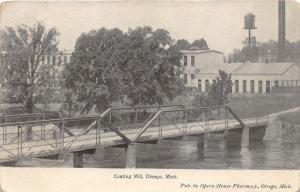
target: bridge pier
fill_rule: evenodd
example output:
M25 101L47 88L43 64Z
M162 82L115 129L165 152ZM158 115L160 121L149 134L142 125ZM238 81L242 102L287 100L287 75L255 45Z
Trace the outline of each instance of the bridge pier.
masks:
M126 162L125 167L128 168L136 168L136 148L137 143L129 143L126 148Z
M249 131L250 133L249 127L244 127L242 133L241 147L249 147L250 143L250 135Z
M81 151L76 151L78 152L73 152L73 167L76 168L81 168L83 165L83 152Z
M231 150L237 150L241 149L241 145L243 129L239 128L235 128L237 129L230 129L224 132L225 143L226 149Z
M262 143L264 138L267 126L258 126L256 127L251 127L249 130L249 138L250 144L253 143Z

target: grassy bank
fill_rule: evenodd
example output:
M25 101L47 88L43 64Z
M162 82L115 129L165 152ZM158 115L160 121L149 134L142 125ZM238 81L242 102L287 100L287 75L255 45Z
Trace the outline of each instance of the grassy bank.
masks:
M280 120L289 122L290 123L300 125L300 111L296 112L295 112L282 115L279 117Z
M300 95L298 94L294 94L292 95L268 95L263 97L241 98L235 98L231 99L230 104L232 108L239 116L244 117L251 117L267 115L267 114L274 113L292 108L299 106L300 106Z

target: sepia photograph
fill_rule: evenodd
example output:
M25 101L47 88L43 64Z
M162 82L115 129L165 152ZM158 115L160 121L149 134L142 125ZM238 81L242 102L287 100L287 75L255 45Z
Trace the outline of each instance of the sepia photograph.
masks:
M1 168L82 168L87 168L146 169L238 170L299 170L300 166L300 3L293 0L201 0L195 1L22 1L2 2L0 12L0 164ZM177 179L177 175L129 174L112 174L115 179L145 178L154 179Z

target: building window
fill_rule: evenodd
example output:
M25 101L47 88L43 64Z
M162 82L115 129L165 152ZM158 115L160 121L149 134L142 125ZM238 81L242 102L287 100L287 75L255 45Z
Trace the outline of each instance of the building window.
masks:
M64 64L67 64L67 56L64 56Z
M262 81L258 81L258 92L261 93L262 93Z
M243 80L243 93L246 93L247 89L247 81L245 80Z
M187 84L187 74L184 74L184 84Z
M209 80L205 80L205 92L208 92L209 90Z
M184 66L187 66L187 56L184 56Z
M277 80L275 80L274 83L274 87L279 87L279 84Z
M202 80L200 80L202 79L198 80L198 88L201 93L202 89Z
M216 84L216 80L214 78L213 83L214 84Z
M235 80L235 93L238 93L239 91L239 80Z
M251 93L254 93L255 88L254 85L254 80L251 80L250 83L250 88L251 86L250 90L251 88Z
M191 56L191 66L194 67L195 65L195 56Z
M266 93L270 93L270 81L266 81Z
M195 79L195 75L193 74L191 74L191 78L192 80Z

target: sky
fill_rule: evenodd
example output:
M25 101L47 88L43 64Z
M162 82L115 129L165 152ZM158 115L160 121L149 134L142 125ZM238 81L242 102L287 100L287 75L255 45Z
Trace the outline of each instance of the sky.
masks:
M25 24L31 26L37 22L41 22L48 28L54 27L60 32L59 43L60 50L66 49L73 50L77 38L84 32L103 27L110 28L119 28L123 31L140 26L150 26L154 29L163 28L169 31L173 39L186 39L191 42L196 39L204 38L207 42L209 47L227 54L231 52L235 48L242 48L241 42L247 37L247 31L243 29L245 15L250 12L256 16L256 25L257 29L252 32L260 43L272 39L277 40L278 22L278 5L277 0L217 0L165 1L159 1L96 1L88 1L42 2L37 1L31 2L14 2L2 3L0 13L0 27L11 26L16 26L20 24ZM290 41L295 41L300 40L300 3L293 0L286 0L286 39Z

